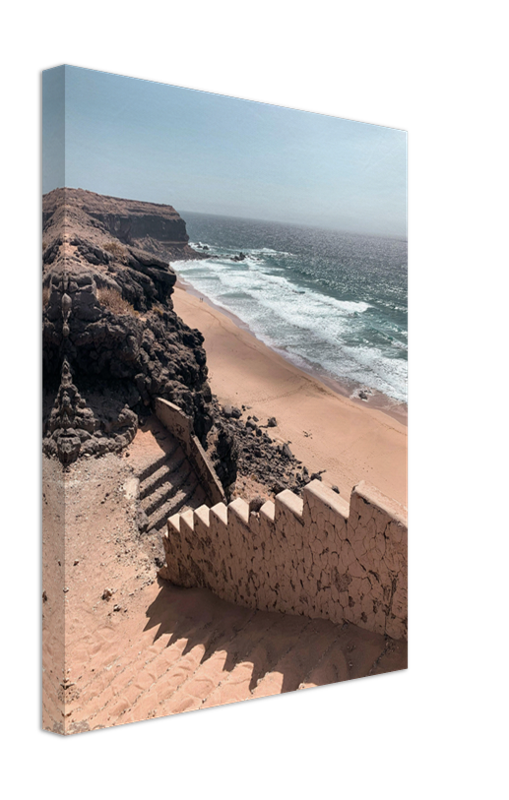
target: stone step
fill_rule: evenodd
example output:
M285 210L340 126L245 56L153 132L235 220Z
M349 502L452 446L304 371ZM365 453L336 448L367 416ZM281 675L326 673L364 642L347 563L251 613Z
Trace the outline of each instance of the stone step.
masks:
M173 514L178 513L183 509L185 504L188 499L188 495L184 492L178 492L172 497L159 509L149 518L149 523L148 530L152 532L155 531L164 531L168 518Z
M209 503L208 497L196 478L193 484L190 483L180 489L175 495L171 496L163 506L149 517L149 530L159 530L166 526L167 519L174 514L183 512L189 509L194 510L205 504Z
M148 531L157 531L164 528L168 519L171 515L187 509L194 509L209 502L206 491L202 488L194 471L178 441L172 437L170 446L166 453L146 467L139 475L140 483L140 509L144 511L148 518Z
M170 476L181 467L185 459L185 455L181 447L177 446L175 449L158 468L154 471L140 483L140 501L143 500L158 489L162 484L171 479Z
M178 469L174 471L165 483L141 501L141 508L149 517L169 500L170 498L176 494L180 487L186 484L192 471L190 464L184 459Z
M206 493L199 482L197 482L197 486L193 493L189 498L187 504L190 509L194 510L205 504L208 505L209 501L208 497Z
M144 459L144 462L147 461L139 472L138 476L140 483L145 480L163 464L166 460L172 456L179 446L179 442L172 436L170 445L157 457L153 455L147 459Z

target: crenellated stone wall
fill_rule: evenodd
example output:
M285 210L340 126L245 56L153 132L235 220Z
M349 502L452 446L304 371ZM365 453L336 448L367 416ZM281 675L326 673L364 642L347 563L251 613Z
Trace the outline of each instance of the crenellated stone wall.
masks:
M394 639L407 638L407 524L406 509L363 480L354 488L349 503L315 479L303 489L303 499L286 490L277 495L274 502L266 502L258 513L250 512L246 502L239 497L227 506L223 503L175 515L168 520L165 541L166 563L159 575L178 585L189 587L206 587L225 600L253 608L326 618L336 623L347 621L371 631L388 635Z

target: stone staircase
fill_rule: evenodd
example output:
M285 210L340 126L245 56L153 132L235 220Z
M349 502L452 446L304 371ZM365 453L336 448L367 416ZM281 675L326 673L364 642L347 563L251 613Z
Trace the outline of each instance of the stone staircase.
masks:
M152 417L138 432L127 456L121 459L113 454L72 464L66 503L66 510L65 599L62 607L63 571L56 567L61 553L48 550L43 567L43 587L48 596L43 604L44 647L43 652L43 727L61 733L75 733L293 691L406 668L406 643L345 624L275 612L256 610L230 604L204 589L184 589L157 578L158 547L163 538L157 526L176 510L199 506L204 502L195 476L174 438ZM139 477L140 504L145 508L155 534L138 536L134 529L135 504L132 495L118 489ZM58 642L51 633L65 629L65 678L58 666ZM60 519L47 520L46 533L61 530ZM104 596L106 587L113 591L110 598ZM60 484L54 481L54 492L60 492ZM97 503L99 487L103 500ZM51 540L58 543L58 536L53 533ZM57 617L65 609L64 621Z
M177 439L167 431L160 429L154 434L163 450L153 455L138 473L140 510L145 513L148 521L146 531L151 532L162 531L169 516L177 512L195 509L204 504L209 504L209 500Z

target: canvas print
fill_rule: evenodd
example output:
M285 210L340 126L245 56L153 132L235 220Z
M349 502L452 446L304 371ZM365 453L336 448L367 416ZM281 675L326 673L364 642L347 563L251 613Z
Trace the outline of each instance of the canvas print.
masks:
M407 140L405 131L62 65L43 73L42 303L43 307L43 594L43 728L49 732L72 734L403 670L407 665Z

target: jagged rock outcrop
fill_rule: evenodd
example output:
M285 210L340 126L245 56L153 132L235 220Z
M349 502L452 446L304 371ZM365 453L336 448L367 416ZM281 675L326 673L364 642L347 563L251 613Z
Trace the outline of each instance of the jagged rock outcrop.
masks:
M119 452L131 442L135 435L138 427L138 417L130 408L127 400L135 400L131 392L131 398L124 396L113 397L111 392L103 409L100 396L89 395L89 405L81 396L72 380L71 372L68 361L64 359L60 386L52 409L46 424L46 436L43 442L44 452L48 455L56 455L64 465L71 463L80 455L100 455L107 452Z
M260 425L248 414L243 413L238 409L221 409L223 420L220 440L215 450L221 454L221 437L225 439L224 450L228 450L230 440L234 441L236 469L239 474L253 476L258 483L266 487L268 495L275 495L287 488L299 495L310 479L308 470L292 453L288 445L273 440L267 431L271 424Z

